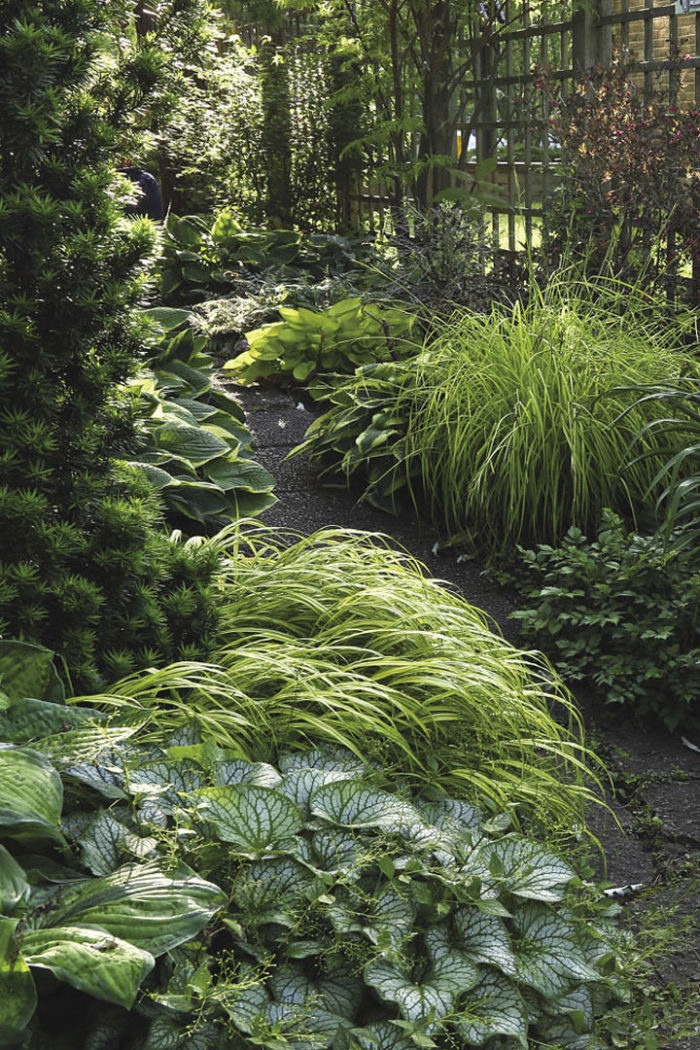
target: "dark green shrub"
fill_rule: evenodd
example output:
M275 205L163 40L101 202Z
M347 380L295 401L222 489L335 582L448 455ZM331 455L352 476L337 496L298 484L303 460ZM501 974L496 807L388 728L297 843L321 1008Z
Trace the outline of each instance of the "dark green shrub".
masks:
M133 438L129 416L116 390L138 357L144 328L132 311L145 289L144 259L153 245L153 228L147 220L122 220L114 196L113 156L120 129L105 119L100 76L105 40L119 11L93 0L45 0L41 5L11 0L0 9L0 434L0 632L48 643L64 656L77 682L90 682L105 664L98 653L142 650L139 659L172 658L205 644L215 616L206 591L215 565L213 554L170 544L162 532L158 504L138 476L112 467L111 451L128 447ZM152 81L141 68L143 92Z
M661 539L627 532L619 518L608 510L596 541L590 542L577 528L571 528L560 547L540 546L535 550L522 552L529 607L512 614L521 622L524 642L542 647L566 681L582 681L595 689L608 703L624 705L641 717L652 716L674 730L680 723L698 723L700 694L700 573L691 551L666 549Z

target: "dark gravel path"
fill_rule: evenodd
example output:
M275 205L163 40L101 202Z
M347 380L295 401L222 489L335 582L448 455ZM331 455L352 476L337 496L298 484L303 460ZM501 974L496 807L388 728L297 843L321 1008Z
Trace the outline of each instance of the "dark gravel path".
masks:
M661 731L646 731L618 716L615 722L589 698L579 697L591 742L607 761L615 783L615 796L608 799L623 829L601 810L591 814L591 823L607 851L607 878L614 887L637 887L633 892L621 897L634 924L657 909L676 908L688 932L658 969L659 984L669 996L676 990L696 1023L696 1034L687 1037L674 1030L657 1034L659 1050L700 1050L700 735L688 741ZM328 525L386 533L428 567L430 573L457 586L468 601L488 614L506 638L517 643L517 627L507 616L513 607L508 595L481 576L481 567L476 561L459 559L448 549L441 554L433 531L408 518L395 519L358 502L350 492L320 486L307 460L301 456L286 462L287 453L301 441L313 415L294 394L275 389L230 387L245 408L257 458L276 478L279 503L263 515L264 523L307 534ZM645 1046L643 1040L628 1047Z

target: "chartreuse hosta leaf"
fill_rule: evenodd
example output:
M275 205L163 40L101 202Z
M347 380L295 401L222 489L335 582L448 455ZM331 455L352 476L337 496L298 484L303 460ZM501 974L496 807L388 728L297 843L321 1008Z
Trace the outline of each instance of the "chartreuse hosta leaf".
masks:
M37 1001L36 989L27 965L20 953L19 944L16 938L16 931L19 920L0 917L0 1045L14 1045L34 1012Z
M61 778L51 764L41 755L33 750L0 744L0 834L14 838L40 838L61 841L60 820L63 797Z
M372 828L390 830L398 828L405 824L422 824L421 816L415 807L391 794L378 790L356 780L351 780L325 785L317 790L311 800L311 813L343 827Z
M555 999L567 994L572 990L572 985L587 981L600 980L599 975L588 965L578 944L575 927L549 908L542 904L533 903L524 905L514 911L513 922L515 934L514 946L518 980L550 999Z
M156 963L152 954L104 931L82 926L63 926L58 928L26 931L22 940L22 953L28 966L46 969L70 985L99 999L128 1008L132 1006L141 983Z
M198 793L197 816L211 825L220 840L235 845L242 851L255 854L282 846L303 827L303 817L297 806L289 799L276 790L254 785L244 784L206 788Z
M207 923L224 902L224 894L217 886L202 879L182 863L166 871L156 863L125 865L109 876L76 882L68 888L62 887L34 918L34 926L44 929L65 926L94 926L157 956L194 937Z
M10 915L21 899L27 895L29 886L24 870L11 855L6 848L0 845L0 914Z
M456 1018L456 1029L467 1046L482 1047L492 1036L506 1036L516 1040L526 1050L528 1046L528 1010L515 984L502 975L488 970L482 970L479 982L472 988L460 1014Z

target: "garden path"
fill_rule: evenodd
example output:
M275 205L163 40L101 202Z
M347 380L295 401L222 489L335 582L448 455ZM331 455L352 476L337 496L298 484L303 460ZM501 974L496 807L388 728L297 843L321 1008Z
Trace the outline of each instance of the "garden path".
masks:
M578 695L590 742L607 761L615 786L608 799L622 829L601 809L590 814L590 822L603 844L607 857L607 880L621 891L620 898L633 925L675 907L687 933L657 968L659 981L670 1001L677 997L697 1024L695 1035L680 1035L671 1022L669 1032L659 1036L658 1050L700 1050L700 785L700 733L688 740L661 730L644 730L616 712L601 711L590 696ZM518 643L518 626L507 618L513 604L507 592L484 579L479 562L460 558L448 548L440 549L435 532L406 516L394 519L365 504L358 504L352 492L320 486L307 458L284 458L302 440L315 411L297 394L275 388L228 387L245 409L258 461L274 474L279 502L262 516L264 523L307 535L328 525L386 533L426 566L431 574L456 586L470 603L485 611L508 640Z

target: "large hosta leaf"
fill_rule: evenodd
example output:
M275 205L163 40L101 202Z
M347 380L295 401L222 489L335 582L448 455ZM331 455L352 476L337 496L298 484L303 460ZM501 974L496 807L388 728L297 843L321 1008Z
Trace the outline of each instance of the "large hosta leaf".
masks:
M566 887L575 875L573 869L562 859L534 842L518 836L507 836L483 846L480 851L480 857L491 872L497 872L505 881L508 890L517 896L535 900L558 902L563 898Z
M61 841L60 822L63 794L61 779L51 764L40 754L32 750L0 744L0 828L3 835L14 837L46 838Z
M74 987L99 999L129 1008L133 1005L139 986L155 964L154 957L148 952L103 931L82 927L62 927L54 929L44 929L25 932L22 948L27 965L48 969L58 978Z
M259 853L282 845L303 828L303 818L297 806L289 799L274 789L245 784L207 788L198 793L197 816L211 824L221 841L233 844L243 851L251 853Z
M543 905L534 903L521 906L514 912L513 921L516 939L513 945L516 957L517 975L519 981L533 988L550 1000L570 993L572 984L600 979L599 975L587 963L577 943L575 928L551 909Z
M373 828L391 830L406 824L422 824L420 815L414 806L392 795L367 786L357 781L349 780L323 786L316 791L311 800L311 811L314 816L321 817L335 824L346 827Z
M494 915L489 915L475 907L459 907L454 914L454 924L457 942L468 957L477 962L487 963L499 969L508 976L514 976L516 972L516 963L507 929L502 919Z
M15 701L7 708L0 711L0 739L6 742L18 744L30 743L53 734L63 733L72 727L102 720L105 716L100 712L29 698L22 698Z
M182 863L167 872L157 864L125 865L111 875L75 883L65 892L59 891L34 920L36 927L53 928L60 926L94 926L157 956L193 937L203 928L224 902L224 894L217 886L200 878Z
M27 965L20 953L19 944L14 938L18 920L0 917L0 1045L14 1045L20 1036L35 1010L37 999L35 987Z
M64 688L53 664L54 654L50 650L32 643L9 639L0 639L0 690L12 702L24 698L31 698L61 704L65 697Z
M0 913L9 914L21 899L26 896L29 886L25 873L22 868L4 847L0 844Z
M480 981L470 992L467 1003L463 1007L462 1016L458 1015L456 1027L466 1045L480 1047L493 1036L507 1036L517 1040L523 1048L527 1050L528 1010L515 984L500 974L486 971L482 973Z
M228 453L230 447L228 442L212 433L205 428L173 421L165 423L153 430L153 436L157 446L187 459L193 467L197 467Z
M250 919L256 923L274 922L284 925L292 925L297 921L300 911L306 907L314 896L323 891L324 883L303 864L291 857L271 857L255 861L246 867L233 886L233 900Z

